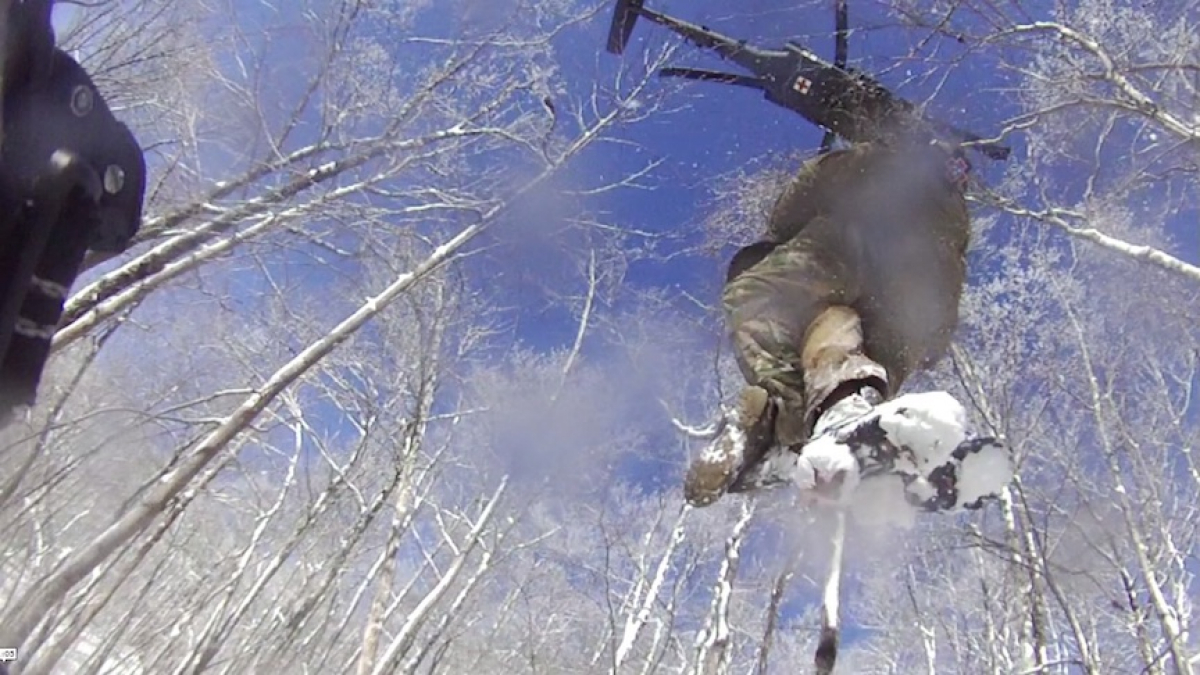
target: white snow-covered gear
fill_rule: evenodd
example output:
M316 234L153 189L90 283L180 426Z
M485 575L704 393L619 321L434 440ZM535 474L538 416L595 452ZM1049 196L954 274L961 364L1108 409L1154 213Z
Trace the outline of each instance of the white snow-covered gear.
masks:
M1014 464L1008 447L996 437L971 435L964 407L948 393L939 391L907 394L871 407L860 394L848 398L858 412L821 428L799 453L777 446L770 450L749 479L762 486L778 485L787 482L837 505L851 507L867 493L886 491L894 493L892 500L876 493L867 496L872 503L887 503L890 509L905 505L915 512L951 512L976 509L998 495L1014 476Z

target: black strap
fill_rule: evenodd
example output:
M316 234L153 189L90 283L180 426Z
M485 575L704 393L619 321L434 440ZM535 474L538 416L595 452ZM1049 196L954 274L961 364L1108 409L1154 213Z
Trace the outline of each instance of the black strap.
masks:
M88 230L72 225L76 221L90 218L100 191L99 178L81 159L61 153L47 166L43 176L34 187L33 197L13 214L20 221L8 229L9 235L0 254L0 387L3 391L0 400L9 405L32 403L66 297L66 291L74 281L87 247Z
M53 55L55 48L55 40L51 18L54 0L12 0L7 19L7 32L4 42L4 82L6 90L20 89L48 79L51 75Z

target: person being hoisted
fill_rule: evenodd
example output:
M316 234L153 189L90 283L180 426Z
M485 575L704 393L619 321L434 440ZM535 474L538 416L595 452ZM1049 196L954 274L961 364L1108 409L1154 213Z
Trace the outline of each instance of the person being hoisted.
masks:
M747 381L733 417L713 446L692 464L685 479L685 497L695 506L709 505L727 491L742 492L773 481L764 472L768 452L775 446L800 455L809 439L836 424L862 416L894 396L910 375L944 355L956 326L959 300L965 277L970 224L964 193L966 176L962 154L950 147L885 127L875 139L824 154L806 163L775 204L761 240L736 252L729 266L722 301L739 368ZM812 471L817 492L833 493L843 477Z
M819 495L843 502L862 479L892 476L909 504L931 511L976 507L1006 484L1013 473L1007 449L992 438L973 438L966 431L965 410L944 391L896 397L908 377L943 357L955 332L971 227L965 196L970 168L963 149L969 145L995 160L1008 157L1008 149L929 118L870 78L845 69L845 6L839 4L837 57L832 65L794 42L779 50L762 49L645 7L642 0L617 0L606 49L622 54L638 17L660 24L752 73L742 75L687 68L666 68L660 74L760 89L768 101L794 111L826 130L826 150L836 134L850 143L807 162L776 202L760 240L736 252L728 268L722 298L726 322L746 385L715 439L690 466L683 482L686 500L697 507L711 504L728 492L742 492L790 480Z
M954 333L965 279L970 222L965 196L970 167L963 151L968 144L993 159L1006 159L1008 149L928 118L874 80L846 69L847 3L836 2L837 37L835 63L829 64L795 42L782 49L763 49L645 7L644 0L617 0L606 48L622 54L638 17L666 27L751 73L747 76L688 68L664 68L659 74L760 89L768 101L794 111L826 130L825 151L839 135L851 145L809 160L775 203L760 240L737 251L729 265L721 299L738 366L747 383L735 408L726 411L713 439L689 467L684 480L684 496L692 506L708 506L730 492L746 492L776 484L794 483L805 497L837 503L814 665L817 675L830 675L836 666L840 633L838 611L848 513L883 522L908 521L905 506L936 512L979 507L1002 491L1014 474L1011 453L997 439L969 434L965 409L945 391L896 395L909 376L943 356Z

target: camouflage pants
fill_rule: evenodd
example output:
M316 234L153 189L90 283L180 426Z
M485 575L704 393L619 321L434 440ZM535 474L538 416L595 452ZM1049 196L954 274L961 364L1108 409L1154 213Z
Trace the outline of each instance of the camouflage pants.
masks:
M969 235L969 221L962 190L945 175L946 152L925 148L917 154L865 143L809 161L778 202L772 213L765 242L746 248L735 257L723 294L723 303L739 366L748 384L765 388L779 404L773 440L788 447L805 441L811 431L816 407L840 384L852 380L874 379L888 397L916 370L943 356L956 325Z

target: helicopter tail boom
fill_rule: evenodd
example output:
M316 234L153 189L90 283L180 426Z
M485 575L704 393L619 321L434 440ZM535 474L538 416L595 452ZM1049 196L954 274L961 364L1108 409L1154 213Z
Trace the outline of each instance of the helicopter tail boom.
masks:
M614 54L621 54L629 41L634 25L642 9L644 0L617 0L615 7L607 44L607 52Z

